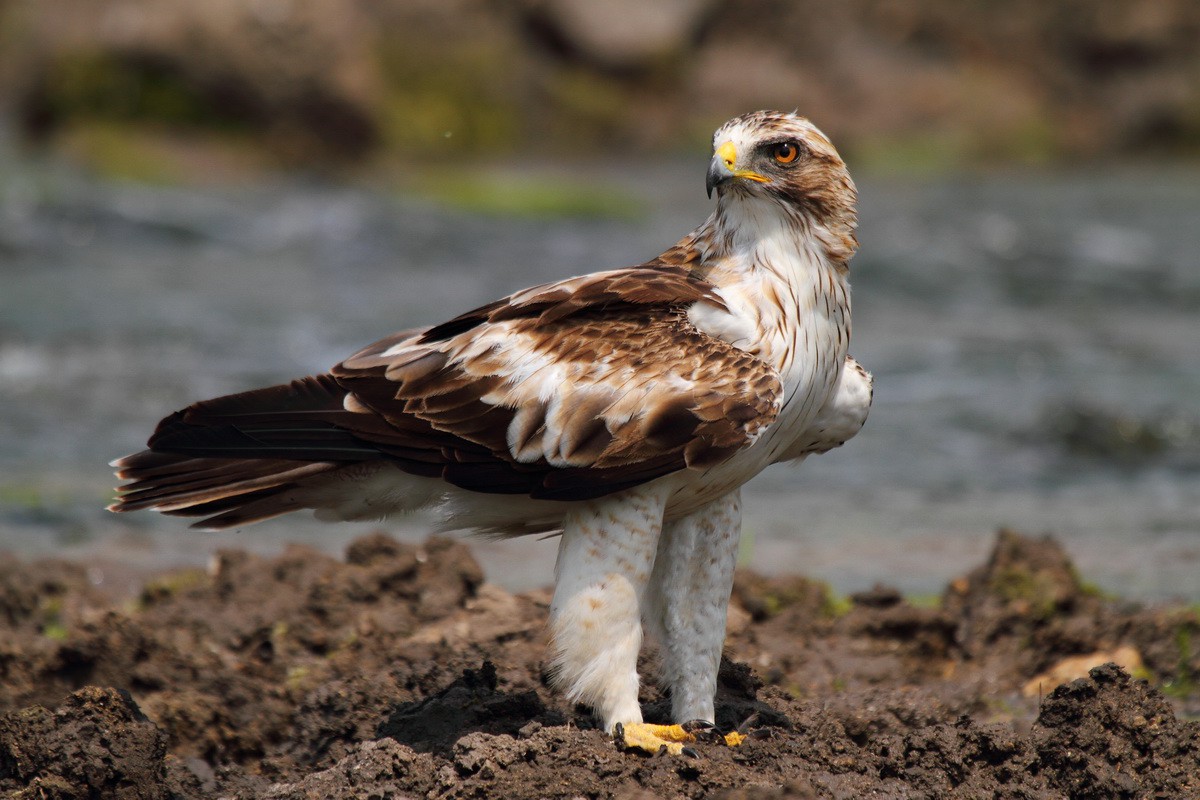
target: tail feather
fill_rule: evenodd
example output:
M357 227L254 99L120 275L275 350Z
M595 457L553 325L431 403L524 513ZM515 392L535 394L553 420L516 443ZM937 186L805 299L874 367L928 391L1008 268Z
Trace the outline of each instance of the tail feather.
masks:
M198 402L163 419L148 442L151 452L181 454L198 457L253 459L283 459L309 461L353 461L378 457L379 451L336 423L349 418L343 404L347 393L329 374L309 377L284 384Z
M303 503L285 494L281 488L280 493L253 500L248 500L225 511L191 525L191 529L206 530L221 530L246 525L280 516L306 507Z
M188 515L199 515L207 512L198 509L210 502L266 491L277 491L295 485L295 481L335 469L338 465L332 462L305 462L270 460L198 459L182 456L178 473L138 478L118 489L118 496L108 510L119 512L153 509L165 513L184 513Z
M346 413L343 403L346 392L328 374L197 403L162 420L148 443L148 449L112 462L117 477L125 482L108 510L122 512L150 509L178 516L215 516L192 527L226 528L273 517L303 507L295 493L300 484L348 464L381 457L380 451L333 424Z

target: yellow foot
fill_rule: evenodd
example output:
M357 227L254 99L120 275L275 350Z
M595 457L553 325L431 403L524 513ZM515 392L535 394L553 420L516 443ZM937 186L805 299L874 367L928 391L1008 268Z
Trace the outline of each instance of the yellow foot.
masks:
M696 742L696 736L681 725L662 725L643 723L617 723L614 729L614 740L621 749L639 749L651 754L657 754L664 751L673 755L686 755L692 757L699 757L695 750L685 745Z
M723 739L726 745L732 747L738 746L751 737L747 734L746 734L736 730L724 735Z
M699 758L699 753L689 746L699 741L721 742L730 747L738 746L748 739L754 737L756 732L747 734L744 730L736 730L723 735L718 733L709 722L694 721L683 724L663 725L643 723L617 724L614 730L614 740L621 749L638 749L651 754L666 753Z

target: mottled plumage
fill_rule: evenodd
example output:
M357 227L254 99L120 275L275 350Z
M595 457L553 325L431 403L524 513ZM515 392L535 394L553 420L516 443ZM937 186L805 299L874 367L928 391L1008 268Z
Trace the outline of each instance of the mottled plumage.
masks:
M162 420L145 450L114 462L123 485L112 510L156 509L165 513L205 517L199 527L231 528L307 507L326 519L367 519L420 509L436 513L440 527L505 535L562 531L550 625L557 682L571 698L593 706L608 728L639 726L636 662L644 624L664 646L663 682L671 689L676 720L713 719L713 694L740 525L739 487L769 464L826 451L853 436L865 421L871 398L871 377L847 355L850 335L848 263L855 250L855 187L831 143L806 120L793 114L762 111L732 120L717 131L707 184L719 194L715 214L664 254L640 266L585 275L530 288L437 325L394 334L353 355L324 375L195 404Z

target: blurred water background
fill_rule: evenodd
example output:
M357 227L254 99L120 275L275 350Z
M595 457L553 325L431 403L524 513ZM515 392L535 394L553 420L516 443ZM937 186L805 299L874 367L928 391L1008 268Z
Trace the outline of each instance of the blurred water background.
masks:
M853 116L804 83L818 125L825 108L860 184L860 253L852 265L854 320L852 351L876 376L875 406L864 430L847 446L795 468L775 467L746 488L744 562L766 572L803 572L851 592L883 581L912 594L929 594L985 557L997 527L1060 536L1085 578L1112 593L1143 599L1200 596L1200 166L1185 154L1151 160L1120 153L1123 140L1094 139L1074 150L1068 125L1030 139L990 127L989 102L1012 109L1009 85L992 74L966 118L986 133L968 143L944 126L914 149L907 121L890 151L853 126ZM350 539L379 525L323 525L298 515L223 534L188 534L185 521L143 513L118 517L103 511L114 482L106 462L139 448L160 417L195 400L320 372L365 343L402 327L434 322L535 282L647 260L704 219L713 207L702 191L707 133L690 132L681 148L623 145L622 130L598 124L617 144L522 149L430 167L414 144L412 167L389 165L388 176L312 174L303 142L267 170L229 168L247 159L236 144L211 176L191 145L145 140L143 127L64 126L30 150L45 107L0 121L0 553L85 559L132 569L204 562L216 547L237 546L268 553L296 541L338 554ZM551 582L554 541L478 542L488 577L516 589ZM1140 143L1190 142L1188 130L1148 128ZM418 542L426 526L416 518L387 522L384 528ZM963 163L964 151L994 155L1000 142L1002 159ZM176 174L162 166L182 150L187 166ZM766 100L793 96L775 84ZM592 111L569 117L583 127ZM745 70L779 70L753 61Z
M930 592L984 554L997 525L1054 533L1065 541L1084 574L1106 589L1132 596L1200 595L1200 324L1200 173L1138 170L1115 174L1046 173L862 182L861 253L854 263L854 353L876 376L877 394L869 424L850 445L796 468L776 467L750 485L746 506L747 560L761 569L818 574L846 592L883 580L911 592ZM0 408L0 548L20 554L85 556L159 564L197 560L226 543L270 550L285 541L304 541L334 552L369 526L326 526L295 516L226 535L188 533L180 520L145 514L116 517L101 510L113 482L105 462L139 447L159 417L193 400L321 371L359 346L400 327L432 322L535 282L643 260L663 249L710 212L701 187L706 156L668 163L577 165L570 178L628 199L630 216L535 218L464 212L414 197L293 180L268 180L236 190L153 187L92 178L56 163L17 160L2 156L9 174L0 190ZM549 579L553 542L484 544L491 578L519 587ZM544 167L508 167L496 180L520 181ZM415 539L424 533L419 520L387 525Z

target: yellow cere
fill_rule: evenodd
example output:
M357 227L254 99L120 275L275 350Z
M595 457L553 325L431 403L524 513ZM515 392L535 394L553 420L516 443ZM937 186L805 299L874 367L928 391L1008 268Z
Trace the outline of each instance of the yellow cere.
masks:
M723 161L734 177L741 178L763 183L770 182L770 179L756 172L746 169L736 169L735 167L737 156L736 148L731 141L726 141L716 148L715 153Z
M736 161L736 149L734 145L731 141L726 141L715 149L715 154L721 158L729 170L734 172Z

